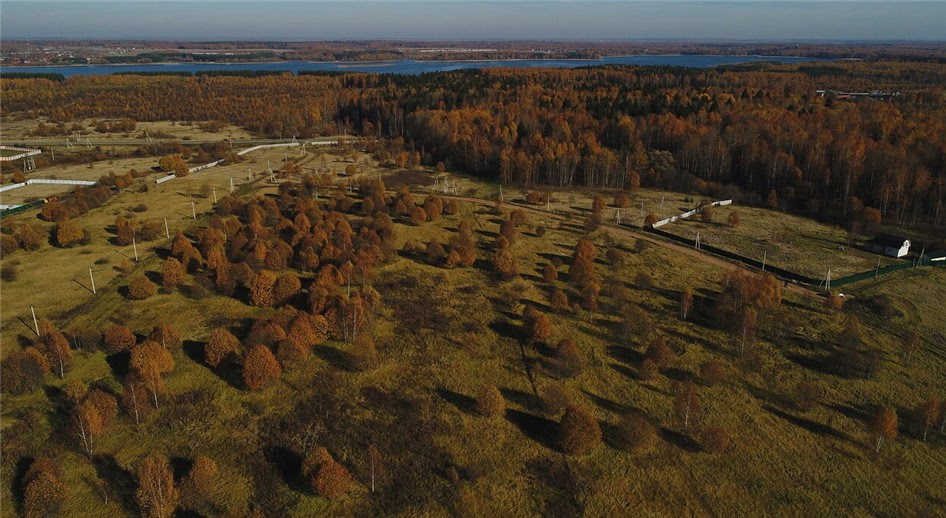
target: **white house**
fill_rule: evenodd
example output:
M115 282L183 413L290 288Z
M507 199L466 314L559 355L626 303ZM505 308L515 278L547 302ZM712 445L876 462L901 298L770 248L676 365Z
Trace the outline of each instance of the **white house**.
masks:
M866 244L867 249L875 253L881 254L893 257L901 257L905 256L909 253L910 241L903 237L887 234L881 234Z

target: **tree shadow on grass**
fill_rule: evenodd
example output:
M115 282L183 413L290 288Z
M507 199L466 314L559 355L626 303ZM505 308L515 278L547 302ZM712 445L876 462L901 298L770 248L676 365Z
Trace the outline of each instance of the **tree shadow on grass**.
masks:
M14 504L12 508L19 510L22 514L22 509L25 497L25 483L24 479L28 470L35 460L33 457L26 456L19 459L16 463L15 471L13 475L11 487L12 499Z
M440 397L457 408L464 413L470 415L476 415L474 408L475 402L474 398L443 388L439 388L435 390Z
M606 348L607 355L613 359L628 364L638 364L644 359L644 355L636 350L626 347L611 345Z
M541 410L541 400L534 394L515 389L507 388L501 388L500 391L505 399L529 410Z
M105 359L113 374L120 379L122 379L128 374L131 355L131 350L125 350L110 354Z
M836 377L840 377L840 373L832 364L832 360L831 356L825 355L813 355L791 354L787 354L786 358L794 362L800 366L819 373L829 375Z
M497 334L504 337L512 339L518 342L522 342L527 338L524 331L521 326L515 325L507 321L496 321L489 324L490 329L494 331Z
M323 360L327 362L334 368L341 371L350 372L355 371L352 364L351 357L343 351L327 345L321 345L312 348L313 354Z
M187 457L173 456L168 459L173 473L173 477L176 483L180 483L190 471L193 465L193 460Z
M763 405L763 409L776 416L790 423L800 427L814 434L824 437L831 437L843 441L852 442L850 436L827 425L805 418L793 415L770 405Z
M635 370L631 368L621 364L615 363L609 363L609 366L616 371L621 374L632 380L637 380L637 374Z
M701 451L702 449L698 443L691 437L682 433L666 428L660 428L659 431L661 437L667 442L687 452L694 453Z
M281 476L285 484L297 490L304 490L301 481L301 475L303 460L300 456L288 448L281 446L272 446L264 449L263 453L267 461L273 465Z
M105 481L110 488L112 488L123 508L132 515L136 515L140 510L135 500L135 492L138 485L134 474L120 466L112 455L97 455L93 457L92 462L99 478Z
M548 419L513 409L507 409L505 416L507 420L516 426L522 431L524 435L550 450L557 451L556 442L559 427L558 423Z
M604 398L583 389L582 392L596 405L603 409L622 415L632 411L637 411L633 407Z

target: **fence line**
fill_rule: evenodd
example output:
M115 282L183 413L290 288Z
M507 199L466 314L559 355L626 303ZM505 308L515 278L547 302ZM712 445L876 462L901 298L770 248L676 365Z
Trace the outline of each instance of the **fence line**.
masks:
M658 228L666 224L674 222L679 220L688 218L704 210L708 206L715 207L728 205L732 203L731 199L727 200L723 200L714 202L680 214L656 222L651 226L654 228Z
M301 145L297 142L292 142L290 143L269 144L253 146L237 152L236 154L240 156L244 155L248 153L262 149L285 147L293 147ZM226 158L194 167L188 169L188 174L192 174L210 168L215 167L226 161ZM173 173L154 181L157 185L177 178Z

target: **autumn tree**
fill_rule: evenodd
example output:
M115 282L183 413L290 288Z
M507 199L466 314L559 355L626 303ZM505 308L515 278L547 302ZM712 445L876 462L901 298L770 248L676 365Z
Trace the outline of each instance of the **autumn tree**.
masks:
M562 289L555 289L550 296L550 304L553 310L559 313L562 313L566 311L570 308L567 295Z
M261 345L255 345L248 352L244 360L243 371L243 379L246 386L251 390L259 390L274 381L278 379L281 374L281 367L269 348Z
M143 516L150 518L168 518L172 516L177 505L179 496L178 490L174 485L174 477L167 457L160 454L152 454L142 460L137 469L138 487L135 495Z
M639 452L648 450L656 444L658 437L656 428L645 418L636 414L630 414L623 417L618 427L618 441L621 448L631 451Z
M155 409L158 405L158 393L163 391L163 375L172 371L175 363L169 351L159 344L152 341L145 341L134 348L131 354L130 367L140 378L151 395Z
M566 409L560 423L559 445L563 452L572 455L582 455L591 451L601 443L602 437L600 426L592 414L583 408L573 405Z
M100 413L97 407L90 400L87 400L74 407L71 416L71 427L73 435L77 438L83 451L91 458L93 454L96 441L104 429L103 421Z
M644 226L646 227L650 227L652 226L659 221L659 219L657 215L653 213L648 213L645 218L644 222Z
M745 354L746 349L750 346L755 343L756 334L758 330L757 313L755 309L751 307L745 307L742 311L739 317L737 326L735 329L740 350L740 354Z
M886 406L878 409L868 424L869 424L869 430L876 443L876 452L879 452L882 444L886 440L892 440L896 438L898 434L898 417L893 407Z
M668 344L665 338L661 337L655 337L649 344L645 354L645 358L651 360L658 368L662 368L670 366L676 358L676 354Z
M274 289L277 278L275 273L268 270L264 270L258 274L250 287L250 303L255 306L266 307L271 307L275 304Z
M341 496L347 492L352 482L351 474L344 466L337 462L325 448L317 448L305 460L303 464L303 473L309 485L316 494L325 498L333 499Z
M301 282L295 274L289 273L285 273L277 279L273 288L274 306L282 306L288 303L301 289Z
M169 257L163 262L162 273L162 282L165 287L173 289L184 281L186 270L179 260L174 257Z
M28 347L22 350L15 350L9 353L0 363L0 370L3 374L0 378L0 383L4 392L14 395L20 395L35 391L40 387L44 376L51 370L47 358L34 347Z
M177 327L167 322L163 322L156 325L146 339L159 343L169 350L176 350L180 348L183 342L181 334Z
M214 514L217 489L219 481L218 467L214 459L201 455L195 458L189 472L182 482L180 489L180 499L183 507L206 516Z
M693 289L688 285L681 291L680 300L680 305L681 319L686 320L689 313L693 305L694 299Z
M42 518L56 515L68 493L67 487L63 479L63 473L59 466L54 460L47 458L39 458L31 463L22 480L23 494L23 516L27 518Z
M83 240L84 236L84 230L74 221L67 218L63 218L55 225L54 233L57 245L63 248L75 246Z
M157 286L144 275L140 275L135 277L129 282L127 287L129 296L131 299L138 300L144 299L154 295L157 291Z
M218 328L212 332L204 348L204 357L207 364L214 368L218 367L229 355L238 353L240 344L238 339L226 329Z
M640 364L637 373L638 378L643 381L650 381L656 378L659 373L658 365L651 359L645 358Z
M548 283L552 283L558 280L558 271L556 267L550 263L545 265L543 272L543 276L544 280Z
M475 409L480 415L493 418L500 417L504 414L506 407L506 402L500 390L494 385L488 385L483 388L475 400Z
M529 338L534 342L544 342L551 336L552 330L552 324L550 319L545 315L537 312L534 316L528 317L525 319L529 329Z
M726 364L719 360L713 359L702 363L700 367L700 378L706 386L714 386L727 378L728 374Z
M40 322L41 336L41 341L45 355L49 364L62 380L64 377L64 373L71 360L72 352L69 342L64 335L55 328L52 323L45 319Z
M103 428L107 428L112 422L117 415L118 411L118 403L113 395L99 388L95 388L88 392L85 398L88 401L96 408L102 421Z
M684 430L688 429L690 424L699 420L702 409L699 398L696 392L696 385L691 381L678 384L674 404L674 412L683 425Z
M493 261L494 269L502 280L507 281L518 275L518 266L516 261L508 249L501 249L494 254Z
M136 342L136 338L134 334L128 327L116 324L112 324L104 331L103 340L106 346L106 350L111 353L127 350L133 347Z
M144 381L140 377L136 372L131 372L126 376L123 386L123 391L121 395L121 406L130 417L134 419L136 425L139 425L141 421L150 411L152 407Z
M566 338L558 343L555 352L555 362L559 370L566 376L574 376L580 373L582 366L581 355L577 345L573 340Z
M734 228L738 226L741 222L741 220L738 211L732 210L729 214L727 218L727 223L729 227Z
M181 155L168 155L161 158L158 165L162 171L172 173L179 177L186 176L188 173L188 167Z

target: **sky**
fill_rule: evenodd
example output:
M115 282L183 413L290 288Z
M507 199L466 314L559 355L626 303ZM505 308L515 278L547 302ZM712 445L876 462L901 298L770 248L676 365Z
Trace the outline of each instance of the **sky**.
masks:
M920 2L905 0L842 1L752 0L700 1L659 0L637 1L613 0L559 1L380 0L368 1L204 0L198 1L86 0L0 0L0 40L19 39L280 40L424 39L459 40L685 40L776 41L793 40L946 41L946 0Z

